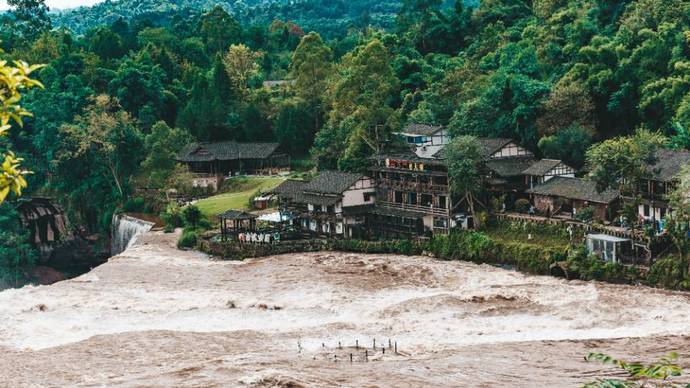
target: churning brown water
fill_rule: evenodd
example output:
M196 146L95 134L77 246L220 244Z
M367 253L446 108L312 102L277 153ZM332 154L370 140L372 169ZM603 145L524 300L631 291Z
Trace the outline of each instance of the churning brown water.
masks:
M575 386L598 377L616 375L615 369L582 360L588 351L603 351L619 357L652 361L669 350L679 351L683 361L690 361L690 295L644 288L566 281L548 277L536 277L490 267L458 262L441 262L429 258L338 253L293 254L239 262L214 261L201 254L175 250L175 235L152 233L142 236L136 245L108 263L79 278L49 286L0 292L0 386L25 386L397 386Z

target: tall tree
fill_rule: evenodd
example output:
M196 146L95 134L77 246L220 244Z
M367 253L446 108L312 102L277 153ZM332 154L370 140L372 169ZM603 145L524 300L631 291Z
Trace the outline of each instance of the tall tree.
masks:
M120 199L124 199L128 192L129 179L134 175L142 155L141 142L141 136L128 113L122 110L117 100L105 95L94 97L91 105L86 108L83 114L77 116L74 123L63 125L60 130L68 144L72 145L72 149L67 149L58 157L58 161L63 161L67 159L78 159L88 157L92 160L104 166L109 173L109 178L117 190Z
M293 54L290 69L290 74L295 82L295 89L298 96L304 99L311 108L311 113L314 119L313 131L316 132L320 127L320 120L323 108L323 97L328 84L328 80L333 70L333 54L329 47L324 43L319 34L312 32L303 37Z
M324 144L324 139L337 140L340 136L328 136L317 141L313 153L317 160L337 160L340 168L350 170L362 170L366 168L369 156L380 151L384 145L390 138L391 129L398 126L398 120L392 105L397 94L399 83L391 67L390 53L380 40L374 39L366 44L357 48L354 53L345 57L337 79L329 94L330 111L327 126L321 131L325 134L339 132L347 137L347 145L344 149L341 144L331 146Z
M666 215L666 223L665 228L672 241L675 246L680 259L684 261L686 265L690 265L690 166L685 166L678 176L678 184L672 191L669 196L669 205L671 210Z
M623 192L630 193L636 196L639 192L639 187L648 176L650 168L657 161L656 152L667 145L667 140L663 135L640 128L633 136L619 137L596 144L587 152L587 163L590 171L589 176L597 185L598 190L603 191L609 188L619 189Z
M472 216L475 228L481 227L480 222L476 215L475 209L476 197L481 186L481 168L483 161L483 153L481 145L476 137L468 135L455 137L445 148L443 152L448 169L449 185L454 196L461 199L459 203L466 203Z
M191 135L185 130L174 128L170 128L164 121L160 121L153 125L150 133L145 136L144 143L145 141L146 158L142 163L142 167L147 173L149 187L162 187L175 168L176 164L175 158L177 154L184 146L192 141Z
M257 62L261 57L261 54L253 51L243 44L231 45L227 52L222 59L228 76L233 83L240 96L246 96L247 92L248 82L250 78L258 73L260 68Z
M220 6L216 6L209 12L202 17L200 23L200 30L201 36L210 54L219 52L223 52L227 49L229 45L239 43L242 35L242 30L240 24Z
M11 8L10 12L16 23L16 27L23 36L29 40L33 40L42 33L51 29L51 21L48 14L49 9L44 0L7 0L7 5Z

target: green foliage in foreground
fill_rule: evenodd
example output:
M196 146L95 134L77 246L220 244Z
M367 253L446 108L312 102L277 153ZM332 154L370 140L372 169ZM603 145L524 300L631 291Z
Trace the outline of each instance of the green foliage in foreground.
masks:
M630 363L616 359L608 355L601 353L589 353L585 358L586 361L598 361L604 364L610 364L618 367L628 373L631 379L634 379L638 381L632 381L616 379L598 379L597 381L585 384L584 388L630 388L647 386L649 380L663 381L662 387L681 387L681 384L674 384L668 380L673 377L681 377L683 372L682 369L676 362L678 358L678 353L672 352L661 358L659 362L647 365L637 362ZM690 384L684 386L688 388Z

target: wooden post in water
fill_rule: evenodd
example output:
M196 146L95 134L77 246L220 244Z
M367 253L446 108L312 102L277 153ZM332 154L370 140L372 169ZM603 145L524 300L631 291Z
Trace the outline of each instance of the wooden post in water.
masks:
M398 354L397 344L397 340L395 343L395 354Z
M376 348L376 341L374 337L373 342L373 350L377 349Z
M354 354L350 353L350 361L352 364L353 360L353 355Z
M358 340L356 340L356 349L359 349Z

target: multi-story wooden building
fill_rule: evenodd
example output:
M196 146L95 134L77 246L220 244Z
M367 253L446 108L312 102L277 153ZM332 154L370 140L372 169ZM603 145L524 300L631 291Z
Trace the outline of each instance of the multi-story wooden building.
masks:
M273 191L279 196L283 210L291 214L296 225L304 231L312 234L333 237L345 237L349 238L361 235L365 220L365 214L371 210L376 200L376 191L372 179L362 174L331 171L324 171L311 181L286 181Z
M389 235L420 235L436 233L447 233L454 224L451 214L453 208L449 188L447 167L440 155L430 158L421 158L414 154L377 156L375 165L372 170L377 190L377 204L367 220L369 229L380 234Z

